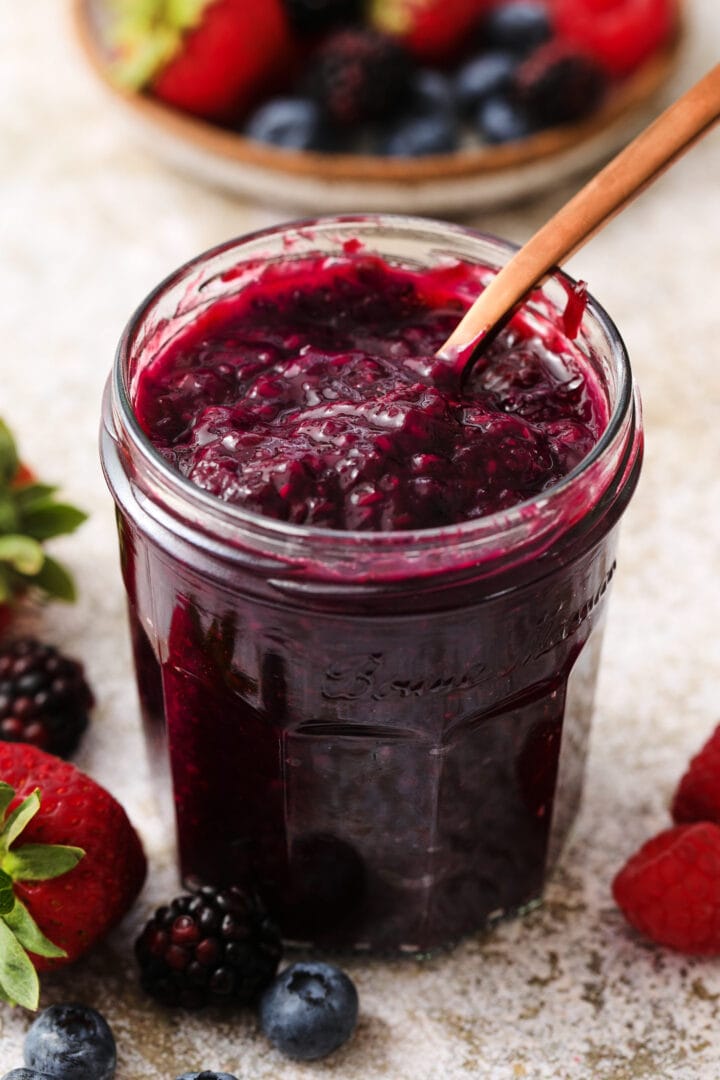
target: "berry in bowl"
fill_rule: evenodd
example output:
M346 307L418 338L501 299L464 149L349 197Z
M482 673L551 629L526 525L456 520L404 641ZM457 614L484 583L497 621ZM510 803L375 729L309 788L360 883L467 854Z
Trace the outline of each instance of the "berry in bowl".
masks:
M454 942L501 914L519 912L538 900L579 803L606 598L614 570L619 519L635 486L642 452L638 404L623 343L609 318L591 298L579 322L574 284L560 273L534 294L461 387L436 381L434 353L512 248L500 241L455 226L387 215L331 218L280 227L223 245L180 269L147 298L125 332L105 399L102 462L118 509L123 569L144 723L160 768L171 769L182 875L221 889L234 884L257 892L289 941L346 949L421 951Z
M676 59L681 20L677 0L615 0L600 7L591 0L379 0L253 0L196 0L177 9L148 0L76 0L77 23L85 52L110 92L127 106L126 113L161 153L217 184L310 209L459 210L527 194L603 158L640 127Z

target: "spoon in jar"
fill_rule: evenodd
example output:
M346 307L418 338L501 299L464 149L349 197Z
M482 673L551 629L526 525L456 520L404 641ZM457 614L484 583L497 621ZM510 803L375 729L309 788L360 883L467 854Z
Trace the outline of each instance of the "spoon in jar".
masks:
M433 374L461 383L484 350L504 327L528 294L589 240L710 130L720 120L720 63L666 110L578 192L526 243L496 275L472 305L453 332L437 353Z

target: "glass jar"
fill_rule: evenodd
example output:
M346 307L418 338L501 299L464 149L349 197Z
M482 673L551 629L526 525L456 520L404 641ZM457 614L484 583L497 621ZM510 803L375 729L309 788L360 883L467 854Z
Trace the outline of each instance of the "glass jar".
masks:
M356 240L388 261L425 269L454 258L496 268L513 253L510 245L458 226L405 217L356 216L287 225L224 244L189 263L163 282L138 309L124 333L106 395L101 439L103 466L117 506L122 564L143 720L155 758L171 765L181 876L216 883L244 882L262 894L289 940L332 948L417 951L451 943L498 916L519 911L537 900L579 804L605 607L615 564L618 521L637 483L642 447L639 406L624 345L606 312L590 297L577 340L607 397L610 422L590 455L542 496L514 508L453 527L386 533L343 532L286 524L222 502L184 479L153 448L134 417L132 403L139 374L165 342L215 300L242 289L268 261L337 252ZM528 301L539 316L560 321L572 282L559 273Z

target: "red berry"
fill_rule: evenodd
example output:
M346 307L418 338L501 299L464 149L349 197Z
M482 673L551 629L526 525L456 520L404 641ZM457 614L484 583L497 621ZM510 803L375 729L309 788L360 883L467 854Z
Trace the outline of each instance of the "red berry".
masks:
M426 63L445 63L453 59L468 44L468 36L479 23L489 4L488 0L372 0L369 9L369 23L379 30L398 37L413 56Z
M677 22L677 0L552 0L551 13L557 36L580 49L589 52L613 75L620 77L628 74L661 48L670 39Z
M231 120L240 115L281 77L286 77L295 53L287 14L282 0L193 0L182 5L165 5L149 19L149 0L136 0L135 19L126 13L111 32L118 53L113 68L117 82L131 89L150 88L155 96L171 106L198 116L219 121Z
M614 898L632 926L658 944L691 954L704 955L720 954L720 826L707 822L676 826L662 832L644 844L617 875L612 886Z
M677 789L671 807L672 819L678 824L699 821L712 821L720 826L720 724L710 738L692 760Z
M71 845L82 849L85 854L73 869L49 880L16 880L14 892L27 906L42 931L55 945L66 950L67 958L53 959L32 956L38 972L72 962L103 938L128 910L138 893L146 874L146 862L140 841L123 808L105 789L72 765L27 744L0 742L0 779L16 790L8 813L39 788L41 807L22 832L22 844Z

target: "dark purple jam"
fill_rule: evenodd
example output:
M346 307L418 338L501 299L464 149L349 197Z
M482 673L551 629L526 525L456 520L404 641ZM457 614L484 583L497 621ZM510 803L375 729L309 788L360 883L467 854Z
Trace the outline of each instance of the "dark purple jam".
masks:
M136 414L155 445L181 474L219 498L285 522L344 530L399 530L432 528L474 519L515 505L542 492L572 470L595 444L607 417L597 386L589 382L578 350L554 328L517 317L460 389L446 390L431 384L434 355L481 288L482 270L463 264L422 272L391 266L372 256L357 255L272 266L240 294L214 306L176 337L143 373L136 394Z
M211 514L205 511L207 534L180 498L164 516L133 495L133 483L115 487L140 699L152 746L170 757L182 874L220 886L236 882L258 890L290 940L341 949L424 950L448 943L536 900L579 802L599 647L599 626L613 570L617 520L633 489L640 458L635 444L626 477L609 496L602 487L572 487L573 527L559 520L547 544L504 554L490 570L472 561L447 571L443 553L461 534L458 524L532 499L571 471L596 443L608 420L606 395L584 354L540 307L517 315L461 389L443 389L433 379L434 354L478 292L487 271L458 263L427 271L392 267L350 245L342 255L291 260L226 275L222 286L232 295L204 303L202 288L191 293L181 331L170 322L134 342L133 406L150 440L180 473L213 494L269 518L338 530L449 529L430 567L419 574L411 556L398 555L398 571L375 580L372 571L335 581L315 552L324 535L308 532L307 559L283 561L238 527L237 550L215 545ZM396 556L398 537L347 537L350 553L372 539Z

